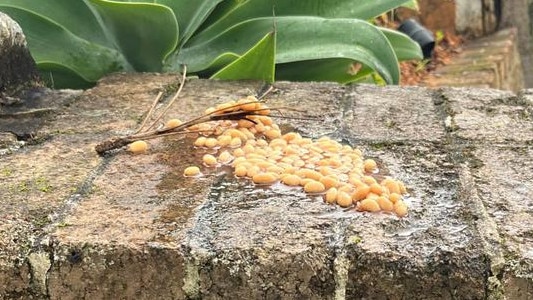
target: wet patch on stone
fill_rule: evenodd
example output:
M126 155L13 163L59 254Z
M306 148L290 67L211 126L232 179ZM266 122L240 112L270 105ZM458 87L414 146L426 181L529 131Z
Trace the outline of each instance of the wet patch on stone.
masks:
M459 198L459 182L452 159L447 153L430 144L417 143L412 145L394 145L376 150L369 149L365 152L380 157L387 166L392 176L405 182L409 189L410 194L405 201L411 210L406 218L400 219L385 215L364 214L360 224L349 224L344 233L345 258L349 262L346 291L347 298L401 298L405 295L424 295L423 297L445 298L452 294L468 296L475 292L483 298L485 281L484 273L485 263L483 253L473 220L462 212L468 211L468 204ZM478 276L461 277L464 272L472 272Z

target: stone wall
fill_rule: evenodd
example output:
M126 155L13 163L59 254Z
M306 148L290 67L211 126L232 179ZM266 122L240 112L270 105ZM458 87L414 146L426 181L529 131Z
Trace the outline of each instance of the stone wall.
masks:
M111 137L135 131L158 91L167 91L167 100L178 83L176 74L117 74L103 79L96 87L80 94L64 91L33 90L23 97L31 108L18 106L0 117L0 132L10 132L15 124L19 133L4 144L0 157L0 299L96 299L107 298L166 299L363 299L531 299L533 295L531 275L533 268L532 210L533 188L533 98L530 90L515 94L501 90L466 88L381 87L368 85L343 86L326 83L278 83L265 101L289 118L275 119L283 130L293 130L312 139L327 136L362 150L365 156L377 159L381 173L403 180L408 188L409 215L403 219L386 213L364 213L325 204L320 195L307 195L298 188L253 185L248 179L236 179L229 168L214 169L202 166L203 178L183 178L184 166L200 163L202 150L191 146L195 136L181 135L151 140L148 154L134 156L123 150L104 157L97 156L93 146ZM182 94L167 116L188 120L202 113L206 107L248 95L262 85L254 82L228 82L188 79Z
M466 34L472 36L481 36L485 33L483 21L483 4L481 0L474 1L470 0L455 0L454 2L456 6L456 17L455 28L458 32ZM442 17L446 17L444 14Z
M420 14L418 15L411 11L399 9L399 14L401 18L414 17L418 18L423 25L434 31L441 30L447 32L456 32L462 34L470 39L478 38L482 36L492 35L495 31L510 28L516 28L514 35L520 56L523 72L522 78L526 87L533 87L533 72L526 71L533 69L533 0L478 0L474 1L464 0L451 1L433 0L419 0Z
M440 67L428 75L423 84L433 87L452 86L496 88L495 89L509 90L517 92L524 88L523 68L519 51L518 33L514 27L509 29L501 30L494 34L471 41L468 41L464 44L460 54L453 58L447 66Z
M510 0L508 1L502 1L502 17L500 27L515 27L518 31L519 51L521 55L522 65L523 64L525 85L528 87L533 87L533 72L529 71L533 69L533 0Z
M447 1L437 0L418 0L420 11L418 13L404 9L399 9L398 12L401 19L412 17L419 19L422 24L433 31L441 30L447 32L456 32L470 38L474 38L479 37L493 33L497 29L499 19L498 8L494 0L478 0L474 1L464 0Z

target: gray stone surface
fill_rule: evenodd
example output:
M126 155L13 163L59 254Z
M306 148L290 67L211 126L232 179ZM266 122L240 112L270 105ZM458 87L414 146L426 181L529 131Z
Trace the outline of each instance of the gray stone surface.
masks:
M200 156L191 145L192 137L176 136L149 141L151 146L147 155L131 155L123 151L101 158L94 151L94 146L109 137L134 131L158 91L175 89L178 81L175 75L140 74L134 75L117 74L102 80L98 86L82 93L51 91L38 94L45 99L57 99L51 113L33 115L37 125L19 131L33 133L26 143L0 156L0 212L0 299L117 299L504 299L527 299L533 297L532 266L533 240L531 236L533 187L533 147L532 93L528 89L518 94L490 89L376 87L365 85L346 86L324 83L275 83L276 91L267 97L270 106L299 108L307 113L283 112L293 116L313 114L324 116L324 121L279 118L280 127L314 138L326 135L364 150L365 156L377 159L383 172L404 181L409 189L409 216L401 219L391 215L362 213L330 206L297 190L274 186L264 189L234 177L222 168L199 178L183 178L183 167L199 161ZM190 80L168 115L186 120L200 114L207 106L252 94L260 83Z
M20 27L17 23L4 13L0 12L0 101L6 93L8 97L12 93L16 92L21 89L21 85L26 87L35 84L38 79L38 75L35 64L27 48L25 37Z

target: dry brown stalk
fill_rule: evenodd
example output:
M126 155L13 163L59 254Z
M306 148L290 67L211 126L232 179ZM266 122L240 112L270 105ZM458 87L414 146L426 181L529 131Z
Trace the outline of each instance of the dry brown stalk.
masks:
M134 134L120 137L114 137L100 143L95 146L95 150L99 155L103 155L110 151L120 148L138 140L145 140L178 134L195 133L201 132L194 130L189 130L190 127L202 123L213 121L229 120L233 121L244 120L257 123L248 117L254 116L265 115L265 111L276 111L280 114L278 116L267 114L273 117L297 119L311 119L316 120L316 118L298 117L286 117L281 114L281 110L300 111L296 109L284 107L262 108L251 110L241 110L242 105L257 103L272 90L272 86L264 90L257 99L259 100L241 103L214 111L203 115L183 123L175 127L150 130L161 119L178 97L184 85L186 80L184 71L181 81L179 89L164 109L148 127L143 132L143 129L153 114L158 103L162 96L162 92L158 93L140 127Z

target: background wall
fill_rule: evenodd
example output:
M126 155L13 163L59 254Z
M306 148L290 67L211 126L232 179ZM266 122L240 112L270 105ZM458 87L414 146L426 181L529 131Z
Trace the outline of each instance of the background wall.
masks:
M499 28L511 27L512 26L517 28L518 32L519 46L524 72L524 79L527 87L532 88L533 84L533 63L533 0L509 0L505 1L502 1L502 10L501 21L499 25Z
M528 70L533 70L533 0L419 0L420 14L416 16L424 26L434 31L439 30L459 33L468 38L478 38L504 28L513 27L517 28L518 34L518 45L524 72L525 87L533 88L533 72L528 72ZM399 10L398 14L401 19L413 16L413 12L408 12L405 10Z

